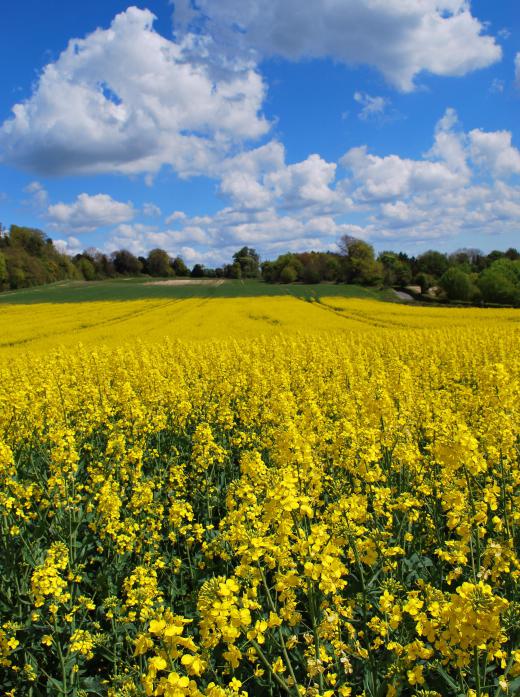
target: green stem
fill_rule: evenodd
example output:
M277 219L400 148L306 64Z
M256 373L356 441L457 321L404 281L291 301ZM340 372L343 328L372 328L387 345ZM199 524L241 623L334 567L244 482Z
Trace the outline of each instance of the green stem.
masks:
M255 649L261 660L277 684L285 690L290 694L291 690L289 686L285 680L274 671L269 661L262 651L259 645L255 640L251 640L251 643Z
M297 681L292 665L291 661L288 654L282 632L279 626L277 631L284 656L296 689L297 689ZM273 613L277 614L269 589L264 573L259 564L258 566L266 593L268 601L270 608Z
M476 697L481 697L482 694L481 689L480 671L479 660L478 649L474 648L473 656L474 664L475 681L476 693Z

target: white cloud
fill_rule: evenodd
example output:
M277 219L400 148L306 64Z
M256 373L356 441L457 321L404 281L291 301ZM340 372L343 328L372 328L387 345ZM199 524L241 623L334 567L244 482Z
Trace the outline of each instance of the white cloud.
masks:
M148 202L143 204L143 215L150 217L156 217L162 214L161 208L152 202Z
M266 145L233 158L223 164L220 187L221 194L229 196L237 209L257 211L274 206L281 208L306 208L316 205L331 205L336 201L337 195L331 187L335 178L336 164L327 162L317 154L313 154L301 162L286 165L284 147L280 142L272 141Z
M520 187L508 184L495 177L514 173L509 157L517 151L502 133L464 132L454 109L447 109L434 128L432 147L419 159L403 158L395 154L383 156L369 153L366 146L351 148L339 162L348 170L344 173L315 154L300 163L287 164L282 146L274 143L226 162L226 191L233 203L213 216L183 219L177 240L182 241L183 230L195 224L208 235L206 242L201 242L200 251L220 250L219 263L228 260L237 245L248 244L257 247L263 256L272 256L288 250L332 249L341 235L348 234L374 241L420 244L455 238L462 233L486 235L514 231L520 224ZM352 212L361 222L354 224L346 221ZM255 207L249 204L265 199L268 205ZM478 155L475 144L480 137Z
M116 201L106 194L99 194L91 196L85 193L81 193L72 204L59 203L48 206L47 217L55 229L67 229L79 232L88 232L98 228L125 222L130 220L136 215L132 204Z
M483 34L485 27L471 12L469 0L319 0L303 3L299 0L229 0L200 0L195 4L201 12L194 12L192 0L175 0L174 22L179 32L187 32L194 19L211 35L222 51L236 52L240 46L244 52L254 50L260 56L278 55L291 60L327 57L352 65L367 64L381 71L388 81L404 91L413 90L415 77L423 71L443 76L460 76L476 69L488 66L500 59L501 49L492 37Z
M365 145L351 148L339 162L343 169L315 154L300 162L287 164L283 145L275 141L227 160L222 164L220 192L231 203L215 214L190 217L180 210L173 213L168 220L177 224L174 231L131 226L135 249L142 253L154 246L162 246L172 255L188 249L190 263L220 264L228 262L237 247L245 244L255 246L265 259L290 250L294 251L335 249L337 241L344 233L377 242L405 244L431 244L433 240L455 239L459 235L510 233L520 227L520 187L502 180L516 172L518 153L508 132L463 131L455 110L448 108L435 126L432 146L419 159L403 158L396 154L382 155L370 153Z
M474 129L469 134L472 158L478 165L486 169L493 175L497 177L506 177L515 174L520 174L520 151L512 145L512 134L508 131L485 132L479 129Z
M384 113L389 103L388 100L380 96L371 96L363 92L356 91L353 96L355 101L362 106L358 116L362 120L368 120L374 118L381 117Z
M366 145L350 149L340 160L341 164L350 170L356 186L353 192L354 198L363 201L383 201L426 191L431 192L437 189L447 189L459 183L459 175L451 170L445 163L422 160L404 159L396 155L391 155L384 157L369 154Z
M466 136L460 128L457 114L453 108L448 108L442 118L437 122L434 133L434 143L431 149L426 153L426 157L444 162L451 171L460 175L461 181L470 179L471 172L467 162L468 155L467 150Z
M174 211L173 213L168 216L165 220L166 224L170 224L176 221L181 221L186 219L187 218L186 214L182 211Z
M62 253L68 254L73 256L80 253L84 250L84 246L80 240L73 236L69 236L65 239L61 239L53 240L54 246Z
M209 172L238 143L262 136L270 126L259 114L265 90L262 79L250 62L238 61L233 68L216 75L208 61L190 59L185 50L190 41L189 36L183 45L166 39L153 30L154 15L147 10L131 7L115 17L109 29L98 29L83 39L72 40L56 61L43 69L31 97L13 107L13 116L0 126L0 151L2 161L44 174L74 174L107 172L136 173L155 173L164 164L170 165L182 176Z
M220 193L229 203L213 215L190 216L179 209L167 217L164 226L129 222L135 211L131 205L115 201L108 196L88 197L84 194L71 204L57 204L49 207L49 213L62 210L60 223L62 228L79 229L95 223L94 210L105 208L106 218L98 211L100 221L111 219L116 225L115 212L123 216L108 238L105 249L126 248L136 254L145 254L153 247L165 248L171 255L182 254L188 263L202 263L213 266L228 262L236 249L245 244L255 246L265 259L286 251L333 250L342 234L349 234L375 242L417 245L455 238L463 233L469 236L514 233L520 226L520 189L514 176L520 172L520 154L507 131L486 132L479 130L464 131L454 110L448 108L434 128L432 146L417 159L371 153L365 145L352 148L336 164L314 154L299 162L287 163L284 146L276 141L227 159L220 166Z
M335 198L335 193L330 187L335 178L336 164L327 162L317 154L312 154L304 161L289 165L284 168L267 175L266 180L268 185L283 202L283 207L297 207L318 204L322 205L331 204Z
M38 208L42 208L47 206L48 202L48 194L46 190L41 183L37 181L33 181L28 185L24 188L24 192L31 194L31 203Z
M515 80L518 86L520 86L520 52L517 52L515 58Z

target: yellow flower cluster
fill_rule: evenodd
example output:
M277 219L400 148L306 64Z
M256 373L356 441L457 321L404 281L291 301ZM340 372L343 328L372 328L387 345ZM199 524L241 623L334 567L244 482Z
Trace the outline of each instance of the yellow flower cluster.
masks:
M44 562L35 568L31 578L31 589L34 596L34 606L38 608L42 606L47 598L51 599L54 603L63 603L70 599L70 594L67 590L68 585L66 577L64 579L63 572L68 568L69 555L67 546L61 542L57 542L52 544L46 555Z
M443 310L326 299L316 304L288 298L241 302L199 300L191 303L169 303L173 324L186 314L193 327L228 311L254 313L270 329L258 338L210 340L213 319L205 328L207 341L156 340L149 321L167 311L164 302L145 303L134 316L132 304L104 310L133 330L142 322L142 344L53 350L26 354L13 356L0 367L0 574L0 691L4 694L102 694L111 697L289 695L293 697L480 697L520 693L520 324L514 311ZM284 333L284 322L301 332ZM74 323L66 307L62 322ZM12 329L23 340L23 325ZM44 311L37 307L35 328Z

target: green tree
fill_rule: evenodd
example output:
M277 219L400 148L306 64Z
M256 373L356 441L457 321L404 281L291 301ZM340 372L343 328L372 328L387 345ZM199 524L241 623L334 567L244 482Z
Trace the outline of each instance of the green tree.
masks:
M129 251L124 249L118 250L112 253L112 260L116 273L127 275L138 275L142 269L142 265L138 258Z
M416 261L416 268L417 272L422 272L430 275L437 279L439 279L449 267L449 262L447 256L444 254L434 250L428 250L419 256Z
M155 248L149 252L146 261L146 267L149 274L153 276L162 277L168 276L172 274L172 269L169 256L168 256L167 252L159 248Z
M176 256L171 265L174 272L176 276L185 277L189 276L190 274L189 270L182 258L180 256Z
M11 289L16 289L25 287L26 283L26 276L24 271L21 267L14 265L10 265L8 269L8 275L9 285Z
M341 279L341 261L339 255L328 252L322 255L322 280L336 282Z
M450 267L442 276L439 283L441 287L445 292L449 300L459 300L466 301L472 299L475 293L475 289L469 275L457 267Z
M257 278L260 274L260 258L255 249L246 246L237 251L233 256L233 260L234 264L239 264L242 278Z
M0 252L0 287L1 287L7 282L8 278L8 274L6 260L4 254Z
M379 254L378 261L383 265L383 281L386 286L396 286L403 287L410 284L412 276L410 264L405 261L397 254L393 252L386 251Z
M45 246L48 240L45 234L41 231L37 229L19 226L15 225L11 225L9 235L10 245L21 247L27 251L31 256L42 256L45 249Z
M191 277L196 278L200 278L204 277L205 273L204 272L204 266L201 264L195 264L191 272Z
M383 267L381 263L375 259L373 246L361 240L348 236L344 236L340 242L340 249L344 256L344 264L345 280L349 283L355 283L365 285L377 285L383 281Z
M87 256L81 256L77 263L77 267L79 271L85 280L90 281L95 280L96 276L96 270L94 265Z
M316 263L312 263L305 264L302 275L302 279L304 283L309 284L313 284L320 283L321 279L321 275L319 267Z
M237 261L232 264L227 264L224 268L224 274L226 278L235 279L242 279L242 267Z
M503 304L511 304L516 305L520 304L520 261L513 261L502 257L497 260L487 269L482 272L478 279L478 286L482 294L482 298L485 302Z
M298 273L296 269L293 265L289 263L289 264L285 265L281 271L279 278L280 282L285 284L292 283L296 281L298 277Z

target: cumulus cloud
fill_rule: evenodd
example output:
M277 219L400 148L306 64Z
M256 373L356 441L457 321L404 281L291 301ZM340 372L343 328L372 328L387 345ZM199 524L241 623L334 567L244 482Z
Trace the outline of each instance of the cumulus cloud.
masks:
M493 175L500 178L507 177L514 174L520 174L520 151L512 145L512 134L508 131L485 132L479 129L471 130L469 135L471 146L471 151L472 157L475 162Z
M55 229L66 229L78 232L87 232L102 227L113 225L131 220L135 214L134 206L129 202L125 203L117 201L106 194L99 194L91 196L82 192L73 203L67 204L62 202L50 205L47 210L47 217Z
M353 194L355 198L361 201L383 201L422 192L432 192L437 189L448 189L459 183L459 176L449 168L446 163L402 158L396 154L383 157L369 154L367 146L359 146L351 149L341 158L340 163L345 167L350 170L355 187Z
M443 161L451 171L461 176L461 182L467 181L471 175L471 171L467 161L468 159L466 134L461 129L456 111L452 108L447 108L443 117L436 123L434 134L434 143L431 149L426 153L426 157L435 160Z
M198 0L196 7L192 0L175 0L174 22L179 33L188 32L195 26L211 35L222 51L242 49L263 56L281 56L290 60L329 57L350 65L363 64L375 67L396 87L404 91L413 90L415 77L423 71L443 76L459 76L494 63L501 58L501 49L494 38L484 33L485 27L471 12L469 0L341 0L319 0L303 3L299 0L230 0Z
M178 211L174 216L178 229L143 234L140 238L143 248L159 241L172 254L189 247L191 262L216 259L218 264L227 262L238 245L254 245L265 258L286 251L335 249L337 241L344 233L376 242L407 244L431 244L432 240L447 240L462 233L487 235L514 231L520 224L520 187L505 179L515 174L517 151L508 132L464 131L454 110L448 108L435 126L432 145L419 159L403 158L396 154L383 156L371 153L365 145L352 148L340 159L339 166L313 154L301 162L287 164L284 148L280 143L274 142L226 161L220 192L229 198L231 204L212 215L190 217Z
M431 146L418 158L403 158L396 154L371 153L366 145L350 148L338 162L329 162L315 153L300 162L288 162L283 144L275 141L226 159L220 166L220 194L228 204L212 215L191 216L181 210L172 211L162 226L158 220L153 225L131 220L136 213L132 205L115 201L105 194L93 198L83 194L70 204L56 204L47 208L61 227L76 230L105 225L110 220L114 226L104 249L126 248L137 254L144 254L154 247L162 247L172 255L181 254L188 263L226 264L238 247L246 244L256 247L265 259L286 251L333 250L339 238L345 234L387 244L431 244L433 240L455 239L459 234L484 235L515 232L520 226L520 187L515 177L520 173L520 154L509 131L464 130L454 109L447 109L434 127Z
M12 116L0 126L0 160L43 174L75 174L109 172L132 173L155 173L163 165L169 165L182 176L209 172L238 143L262 136L270 126L259 112L264 98L265 88L261 77L250 62L239 61L230 69L217 75L208 62L190 60L186 47L192 42L189 37L181 44L164 38L153 30L154 15L147 10L131 7L115 17L108 29L98 29L83 39L72 39L57 60L44 68L29 99L14 106Z
M304 209L317 205L333 205L337 197L332 187L335 178L336 164L325 161L320 155L312 154L303 161L292 164L286 164L284 147L280 142L272 141L266 145L242 154L227 161L222 168L220 193L230 197L235 208L256 211L274 206L283 209Z

